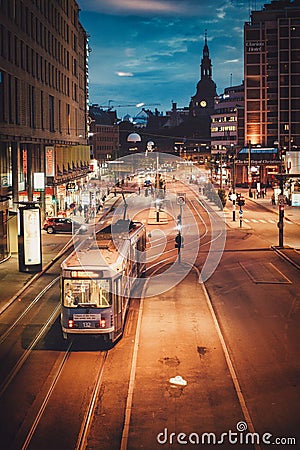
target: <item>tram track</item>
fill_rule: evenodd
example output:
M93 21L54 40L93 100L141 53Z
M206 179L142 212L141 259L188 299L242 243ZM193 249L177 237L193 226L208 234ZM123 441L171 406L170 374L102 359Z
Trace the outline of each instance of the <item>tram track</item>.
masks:
M25 450L29 448L37 449L41 448L41 441L44 448L61 448L60 436L52 436L52 444L46 443L42 436L50 431L50 424L52 420L52 411L60 408L56 399L63 399L66 392L66 383L73 385L74 381L70 382L70 374L74 374L74 367L79 367L76 376L76 389L67 395L74 398L73 403L78 401L78 408L73 420L68 420L72 432L68 444L63 447L81 450L85 448L89 432L102 383L102 377L108 354L108 350L104 351L78 353L76 340L71 339L66 349L57 355L48 376L43 380L41 392L37 392L35 400L23 414L23 421L14 430L14 438L7 448ZM32 347L18 364L13 373L6 382L6 387L11 385L14 377L24 364L31 352ZM70 418L74 412L71 404L66 397L63 413L67 410L66 416ZM26 408L23 404L19 403L17 408ZM18 387L24 384L18 379ZM2 434L2 442L5 443L5 438ZM30 379L26 379L26 384L30 383ZM59 418L59 412L53 416Z
M205 214L209 215L215 211L211 211L206 207L204 202L197 198L196 199L187 197L187 205L191 207L198 221L199 234L196 238L185 243L185 249L192 249L194 245L199 245L199 251L201 251L200 249L212 244L222 235L222 230L212 237L211 239L209 235L210 231L208 226L199 210L199 204ZM174 242L175 236L172 235L167 238L166 243L166 248L163 254L165 258L158 258L160 259L149 266L149 264L147 264L146 274L150 274L157 266L161 270L163 265L168 265L174 263L177 259L177 250L174 249ZM159 244L156 244L154 240L154 247L156 245L159 249ZM183 227L183 236L184 234L184 225ZM199 231L202 227L202 232ZM194 191L191 192L194 194Z
M19 299L21 295L25 295L29 288L46 273L47 273L49 269L53 267L53 265L68 253L72 249L73 243L73 238L71 238L55 256L44 266L42 270L36 274L15 294L5 302L5 303L0 309L0 318L15 302L15 301Z
M28 430L21 446L21 450L25 450L30 447L31 444L35 437L39 425L43 419L47 407L51 403L51 398L56 388L59 389L58 385L61 377L62 377L67 365L69 359L72 353L72 348L75 342L71 339L66 350L61 356L58 366L54 374L52 374L52 380L46 392L38 410L35 414L32 424ZM102 380L103 373L108 354L108 351L100 352L101 356L89 401L87 401L86 407L83 416L80 427L77 431L77 442L73 449L80 450L85 449L88 436L93 417ZM57 448L59 448L59 442L57 442Z
M108 355L108 351L103 353L103 358L100 365L96 380L87 410L86 411L81 427L76 445L75 450L84 450L87 444L87 440L92 422L94 413L98 399L98 395L100 390L105 363Z
M32 278L15 294L4 303L0 308L0 319L7 309L8 309L14 304L16 300L20 299L20 296L25 294L31 286L52 268L56 262L57 262L68 255L68 253L74 249L74 243L76 246L76 240L79 235L79 231L77 231L66 243L60 250L43 268L41 271L32 276ZM121 201L119 197L111 203L107 209L101 216L98 220L98 223L101 223L108 218L116 204ZM97 225L96 221L93 225L93 227Z
M56 373L42 403L28 432L24 442L22 446L22 450L26 450L28 447L31 441L35 431L39 423L47 405L50 397L54 389L59 377L62 372L67 359L69 357L70 351L72 344L71 340L67 349L63 356Z
M58 391L63 397L65 384L62 379L68 377L67 373L72 373L72 369L68 367L71 359L75 359L77 361L76 365L80 365L82 371L81 378L76 380L76 385L81 391L76 393L85 399L81 406L80 422L72 424L72 429L73 433L76 438L70 447L63 446L65 448L73 448L77 450L82 450L86 448L88 438L99 398L99 394L102 384L102 379L108 354L108 352L101 352L96 355L81 355L76 352L72 353L73 345L72 339L64 352L60 351L59 355L56 359L54 364L55 368L44 382L48 389L35 401L39 403L38 408L36 407L28 411L21 430L17 433L17 438L16 443L21 444L12 448L22 448L22 450L29 448L40 448L36 442L45 442L40 439L45 433L44 427L47 429L47 409L50 405L52 409L56 408L55 402L59 396ZM26 362L35 346L44 335L51 323L49 320L43 327L29 346L26 353L17 363L14 370L2 385L3 393L0 386L0 397L4 393ZM172 246L172 249L167 249L164 256L170 252L168 256L149 266L149 271L153 271L152 275L164 265L169 264L175 260L177 256L172 237L167 242L168 246ZM133 384L129 385L128 402L132 401L134 382L134 370L136 370L133 359L131 366L131 372L130 379ZM90 370L91 365L95 369L93 375L93 384L89 379L89 390L81 381L90 376ZM35 298L29 309L23 312L23 318L43 296L41 291L39 299ZM56 283L59 278L55 278L46 286L44 294L50 290ZM13 324L7 331L2 343L18 326ZM54 322L59 313L59 306L53 312L52 323ZM206 227L201 238L208 235L208 230ZM130 414L124 421L130 425ZM60 449L61 442L57 441L55 446ZM139 321L142 314L139 312ZM43 433L39 430L43 427ZM139 337L136 341L138 346ZM123 448L128 448L126 444ZM196 212L196 206L193 206ZM204 245L209 244L206 241Z
M2 313L2 324L7 321L9 325L2 333L0 340L0 361L3 360L0 381L0 399L10 384L11 384L34 350L40 343L57 319L60 311L60 306L59 295L54 295L58 300L53 302L51 295L51 290L56 288L60 277L55 274L51 274L52 279L49 283L47 277L45 277L47 284L43 280L35 281L41 284L38 294L31 300L32 290L27 286L27 291L22 297L22 301L18 302L13 310L12 305ZM29 327L38 327L38 329L26 344L25 350L22 343L24 330ZM40 325L35 325L35 321L42 322Z
M21 322L34 306L45 294L53 285L59 281L59 276L55 278L42 289L40 293L36 296L24 310L17 318L1 336L0 339L0 345L5 341L10 334L19 324Z
M39 332L32 341L22 355L17 361L12 368L9 373L1 384L0 387L0 398L2 397L7 387L11 384L13 380L27 360L38 343L43 337L49 328L50 325L55 321L59 314L60 308L59 303L50 316L48 320L44 325Z

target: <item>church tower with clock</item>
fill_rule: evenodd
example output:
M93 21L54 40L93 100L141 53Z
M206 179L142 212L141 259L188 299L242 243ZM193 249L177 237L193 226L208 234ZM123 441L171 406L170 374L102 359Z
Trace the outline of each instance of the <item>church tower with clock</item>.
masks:
M201 80L197 84L197 90L195 95L191 99L189 106L190 117L197 119L201 119L203 132L206 136L202 137L210 137L210 117L214 112L214 100L217 94L216 89L216 85L212 79L212 65L211 60L209 56L209 49L207 43L207 30L205 30L205 41L203 49L203 55L200 67ZM206 125L205 127L204 122Z

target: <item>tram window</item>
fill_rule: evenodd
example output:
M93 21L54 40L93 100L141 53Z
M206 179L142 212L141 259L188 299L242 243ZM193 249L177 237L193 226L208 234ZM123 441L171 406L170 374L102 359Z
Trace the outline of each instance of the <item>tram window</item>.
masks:
M112 304L111 303L110 281L105 279L99 280L76 280L64 279L64 306L69 307L77 307L83 305L89 305L92 307L99 307L103 308L108 307Z

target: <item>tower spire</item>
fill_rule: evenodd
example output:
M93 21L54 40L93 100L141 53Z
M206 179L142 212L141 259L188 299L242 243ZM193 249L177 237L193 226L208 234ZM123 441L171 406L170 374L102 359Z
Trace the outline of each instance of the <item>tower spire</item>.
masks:
M201 79L207 77L211 78L212 76L212 68L211 61L209 57L209 50L207 42L207 29L205 29L205 41L203 49L203 57L201 63Z

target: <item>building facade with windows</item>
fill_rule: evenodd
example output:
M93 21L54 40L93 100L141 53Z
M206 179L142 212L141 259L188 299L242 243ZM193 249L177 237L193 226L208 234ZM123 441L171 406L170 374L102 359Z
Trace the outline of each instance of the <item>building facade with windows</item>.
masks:
M285 147L290 150L295 146L299 146L300 142L300 12L300 1L282 0L274 0L270 3L265 5L261 11L251 11L251 22L244 24L244 65L245 87L245 144L273 147L274 142L278 142L281 149Z
M107 110L107 111L104 110L99 106L95 104L89 107L89 118L90 126L89 141L93 158L97 160L101 168L107 161L119 158L119 148L120 144L119 139L119 126L117 123L116 111Z
M244 84L241 85L228 87L224 89L224 93L215 99L215 108L214 112L211 116L211 150L212 154L221 152L226 153L231 147L240 148L244 145Z
M264 5L261 11L251 11L251 22L244 24L244 66L245 88L245 148L240 151L239 158L242 164L244 157L248 162L248 169L243 165L242 179L250 186L252 181L257 179L262 183L273 186L279 183L278 174L285 173L285 184L289 184L289 173L291 173L292 160L296 159L290 156L299 152L300 138L300 0L274 0Z
M79 8L76 0L38 0L34 2L30 0L0 0L0 171L0 212L0 240L5 249L0 250L0 261L9 254L8 239L6 233L9 209L16 209L17 201L41 201L43 213L50 213L57 201L57 191L63 192L68 181L82 177L88 172L90 155L87 140L88 70L87 61L89 51L87 35L79 21ZM36 173L43 173L45 177L45 190L36 191L34 181Z

